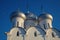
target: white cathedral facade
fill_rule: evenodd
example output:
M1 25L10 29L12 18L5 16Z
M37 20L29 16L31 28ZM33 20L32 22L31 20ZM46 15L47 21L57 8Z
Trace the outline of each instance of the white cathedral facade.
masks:
M16 11L12 13L10 18L12 23L12 28L9 32L5 32L7 36L7 40L60 40L60 31L59 31L55 28L53 28L52 23L53 19L52 15L51 15L48 13L44 13L39 15L39 16L38 18L35 14L28 12L30 13L25 13L18 11Z

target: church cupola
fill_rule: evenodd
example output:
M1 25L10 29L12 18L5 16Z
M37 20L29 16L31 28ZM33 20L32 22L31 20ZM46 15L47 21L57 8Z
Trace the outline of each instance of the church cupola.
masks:
M24 21L26 18L25 14L24 13L19 11L14 11L16 12L12 12L11 17L10 19L14 27L20 27L24 28Z
M43 13L45 14L41 14L38 19L39 21L39 25L44 29L52 28L52 22L53 18L52 15L51 15L47 13Z
M25 28L28 29L29 27L33 27L37 25L37 16L32 13L28 12L27 14L26 12L26 17L27 17L25 21Z

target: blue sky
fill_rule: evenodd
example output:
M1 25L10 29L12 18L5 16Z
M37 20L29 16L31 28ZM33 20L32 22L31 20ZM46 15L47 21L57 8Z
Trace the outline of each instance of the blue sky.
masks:
M6 40L6 36L7 37L4 33L4 32L8 32L12 27L12 25L10 21L10 14L14 11L18 10L19 7L20 11L25 12L27 12L26 6L27 0L0 0L0 40ZM54 16L53 23L53 27L58 28L56 29L60 30L60 0L28 0L29 5L29 9L31 13L32 12L38 16L40 13L41 15L41 4L43 4L43 12L47 12L51 14L52 14L53 18Z

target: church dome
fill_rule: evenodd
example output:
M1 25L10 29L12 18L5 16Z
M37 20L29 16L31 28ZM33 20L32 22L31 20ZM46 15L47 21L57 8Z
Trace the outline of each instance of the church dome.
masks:
M49 19L53 20L53 18L51 14L40 14L39 16L39 20L45 19Z
M23 17L21 18L26 19L26 17L24 13L19 11L14 11L13 13L12 11L11 18L10 16L11 20L15 17Z
M30 19L37 20L37 16L34 14L30 12L28 13L26 13L27 19Z

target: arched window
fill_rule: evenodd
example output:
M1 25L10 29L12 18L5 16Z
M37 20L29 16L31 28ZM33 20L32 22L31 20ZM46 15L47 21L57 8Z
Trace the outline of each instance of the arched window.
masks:
M34 32L34 36L36 37L37 36L37 32Z
M52 37L56 37L55 36L52 32Z
M17 27L19 27L19 22L17 20Z
M50 28L49 22L48 24L48 28Z
M19 30L17 33L17 36L19 36Z
M43 24L44 28L45 29L46 29L45 24Z

